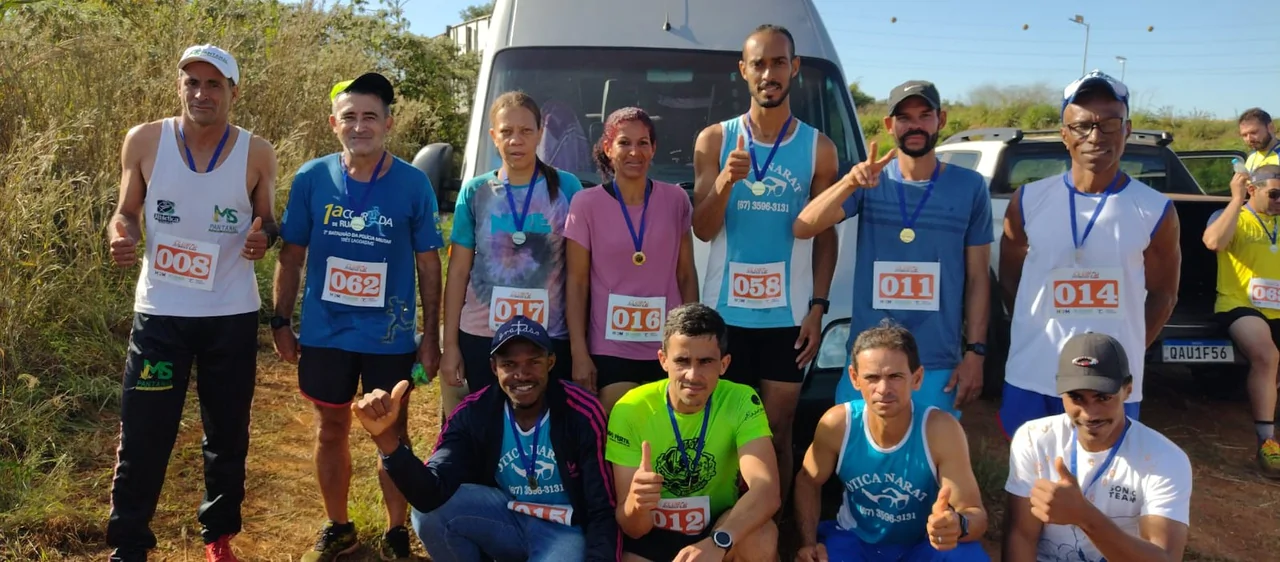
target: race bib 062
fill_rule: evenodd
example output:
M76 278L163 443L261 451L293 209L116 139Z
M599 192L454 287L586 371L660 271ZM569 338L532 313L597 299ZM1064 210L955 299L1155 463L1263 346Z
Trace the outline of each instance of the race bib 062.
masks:
M360 307L382 308L386 299L384 291L387 268L386 262L359 262L336 257L329 257L326 262L325 288L320 299L326 301Z
M208 291L212 291L220 247L216 243L191 240L162 233L155 234L156 243L154 254L150 262L149 278L154 281L173 284L184 287Z
M1122 295L1123 295L1122 272L1120 268L1061 268L1053 271L1050 277L1050 294L1052 315L1056 317L1098 317L1123 318Z
M893 262L875 261L873 269L874 291L873 308L881 310L898 310L939 311L939 301L940 262Z
M751 309L767 309L787 306L786 267L785 261L765 264L747 264L736 262L729 262L729 291L728 306Z
M698 496L689 498L676 498L662 499L656 508L651 512L654 527L690 535L697 535L704 531L710 523L710 507L709 496Z
M1267 279L1261 278L1251 278L1248 288L1248 291L1251 303L1256 307L1263 308L1280 309L1280 280Z
M634 342L659 342L662 338L662 331L665 321L666 297L634 297L622 295L610 294L607 307L608 321L606 336L607 340Z
M491 329L496 330L509 320L517 316L524 316L546 327L549 302L547 289L526 289L506 287L494 287L491 298L490 309L490 323Z

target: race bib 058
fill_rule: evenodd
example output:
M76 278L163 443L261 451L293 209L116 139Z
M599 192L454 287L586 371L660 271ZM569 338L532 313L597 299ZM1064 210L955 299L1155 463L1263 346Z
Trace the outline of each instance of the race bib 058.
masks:
M729 262L729 295L728 306L751 309L767 309L787 306L786 267L785 261L765 264L747 264L736 262Z

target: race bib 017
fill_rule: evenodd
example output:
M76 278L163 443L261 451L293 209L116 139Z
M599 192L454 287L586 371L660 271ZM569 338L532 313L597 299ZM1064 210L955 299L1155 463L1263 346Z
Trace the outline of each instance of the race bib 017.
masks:
M552 505L518 501L509 501L507 505L510 510L515 512L545 520L550 522L557 523L568 526L571 525L573 510L572 506Z
M212 291L220 247L216 243L191 240L157 232L155 250L150 263L149 278L154 281L168 283L184 287L208 291Z
M490 309L490 323L491 329L496 330L509 320L517 316L524 316L546 327L549 302L547 289L526 289L507 287L494 287L491 298Z
M1248 292L1252 306L1261 308L1280 309L1280 280L1267 279L1263 278L1251 278L1248 288Z
M880 310L896 310L939 311L940 262L893 262L875 261L873 269L874 291L873 308Z
M709 496L698 496L687 498L675 498L661 499L657 507L651 512L654 527L690 535L697 535L704 531L710 523L710 507Z
M326 262L325 288L320 298L325 301L359 307L382 308L386 300L384 291L387 268L386 262L359 262L336 257L329 257Z
M747 264L736 262L729 262L729 291L728 306L749 309L768 309L787 306L786 267L785 261L765 264Z
M1061 268L1053 271L1050 277L1050 297L1053 316L1070 318L1093 317L1123 318L1122 295L1123 295L1122 272L1120 268Z
M610 294L607 309L608 326L605 339L616 341L637 342L660 342L665 321L666 297L638 297Z

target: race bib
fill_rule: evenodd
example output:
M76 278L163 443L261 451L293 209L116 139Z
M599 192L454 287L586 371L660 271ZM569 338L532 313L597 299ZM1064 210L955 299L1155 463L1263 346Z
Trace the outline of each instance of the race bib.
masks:
M572 506L552 505L534 503L518 501L509 501L507 507L512 511L545 520L550 522L562 524L567 526L571 525L573 509Z
M763 264L749 264L729 262L729 284L730 294L727 304L732 307L752 309L768 309L787 306L786 291L786 264L782 262Z
M173 284L184 287L212 292L220 246L215 243L190 240L163 233L157 233L155 251L150 263L149 278L154 281Z
M1069 318L1096 317L1123 318L1122 295L1122 270L1118 268L1061 268L1053 271L1050 277L1051 316Z
M874 290L873 308L881 310L939 311L940 262L888 262L876 261L873 268Z
M385 300L384 292L387 269L387 263L353 261L335 257L329 257L326 262L325 289L320 298L325 301L360 307L382 308Z
M496 330L504 323L516 316L524 316L546 327L549 302L547 289L525 289L506 287L494 287L492 294L490 306L490 323L491 329Z
M661 499L657 507L651 511L654 527L690 535L696 535L702 533L710 523L710 507L709 496L698 496L689 498L683 498Z
M1263 308L1280 309L1280 280L1258 278L1254 278L1250 281L1248 289L1251 303L1256 307Z
M662 338L662 331L665 321L666 297L634 297L622 295L610 294L608 302L608 326L605 339L616 341L635 342L660 342Z

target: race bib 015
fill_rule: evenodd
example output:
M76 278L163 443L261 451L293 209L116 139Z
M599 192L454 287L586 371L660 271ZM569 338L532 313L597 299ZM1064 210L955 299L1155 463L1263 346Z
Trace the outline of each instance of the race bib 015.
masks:
M1122 295L1123 295L1122 272L1120 268L1061 268L1053 271L1050 277L1050 294L1052 315L1056 317L1078 318L1083 317L1096 317L1123 318Z
M634 342L659 342L662 338L662 332L665 321L666 297L634 297L622 295L610 294L608 302L608 328L605 335L607 340Z
M380 308L384 306L385 298L384 288L388 264L376 262L359 262L330 256L326 262L326 274L325 287L321 299L325 301L360 307Z
M880 310L896 310L939 311L940 262L891 262L875 261L873 270L875 296L872 308Z
M709 496L698 496L689 498L676 498L662 499L656 508L651 512L654 527L690 535L697 535L704 531L710 523L710 505Z
M494 287L491 298L490 309L490 323L491 329L496 330L509 320L517 316L524 316L546 327L549 302L547 289L526 289L507 287Z
M191 240L157 232L155 250L150 263L149 278L154 281L168 283L184 287L208 291L212 291L220 247L216 243Z
M765 264L747 264L736 262L729 262L729 291L728 306L751 309L768 309L787 306L786 269L785 261Z
M507 505L510 510L515 512L545 520L550 522L557 523L568 526L571 525L573 510L572 506L552 505L518 501L509 501Z

